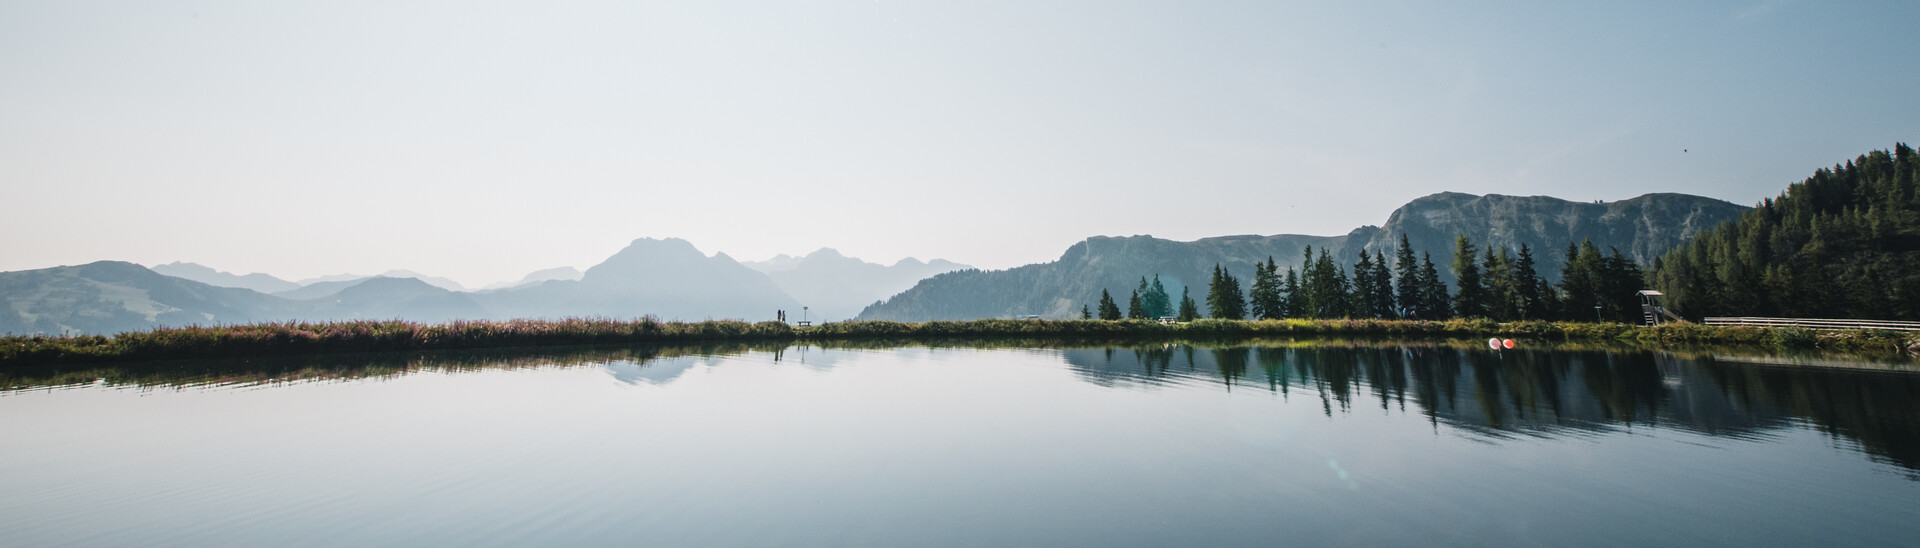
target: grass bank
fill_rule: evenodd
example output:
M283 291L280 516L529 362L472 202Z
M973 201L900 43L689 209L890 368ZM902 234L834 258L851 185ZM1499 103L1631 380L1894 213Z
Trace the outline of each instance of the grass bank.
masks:
M565 319L561 320L467 321L433 325L401 321L360 321L317 323L267 323L227 326L167 328L108 336L0 336L0 366L130 360L194 359L304 355L347 352L383 352L637 343L780 342L868 339L1069 339L1113 341L1315 337L1358 337L1404 339L1501 337L1544 342L1621 342L1655 346L1666 344L1700 344L1899 352L1916 343L1920 335L1888 331L1817 331L1798 328L1727 327L1675 324L1652 328L1609 323L1358 320L1205 320L1176 324L1128 320L991 320L918 322L855 321L800 328L777 322L750 323L737 321L671 322L652 320Z

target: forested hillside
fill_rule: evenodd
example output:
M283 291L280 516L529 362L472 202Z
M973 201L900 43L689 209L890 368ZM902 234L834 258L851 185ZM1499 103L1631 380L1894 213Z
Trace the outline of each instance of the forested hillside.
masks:
M1920 320L1920 192L1916 192L1919 161L1910 147L1899 143L1890 151L1873 151L1841 165L1822 169L1770 200L1659 258L1651 271L1654 284L1668 295L1669 307L1686 316L1774 316Z

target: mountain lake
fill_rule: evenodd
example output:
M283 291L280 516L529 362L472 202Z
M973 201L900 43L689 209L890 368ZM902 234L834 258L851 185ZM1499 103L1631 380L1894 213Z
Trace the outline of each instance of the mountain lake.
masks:
M1510 545L1910 546L1920 541L1920 369L1910 358L1588 348L1496 350L1462 344L1264 341L1241 345L1161 343L1114 347L713 345L388 355L336 355L287 360L126 363L0 372L0 546L475 546L479 545L828 546Z

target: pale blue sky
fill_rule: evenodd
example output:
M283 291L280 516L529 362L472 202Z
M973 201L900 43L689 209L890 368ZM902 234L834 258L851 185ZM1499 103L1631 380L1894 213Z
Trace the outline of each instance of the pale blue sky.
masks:
M1822 166L1915 138L1920 125L1919 3L1767 2L1760 3L1098 2L475 3L4 2L0 2L0 175L6 196L0 271L115 259L151 264L182 260L288 278L405 268L479 285L554 266L588 267L638 237L679 237L744 260L829 247L873 261L938 257L996 268L1048 260L1088 235L1150 234L1177 239L1252 233L1336 234L1383 221L1392 207L1443 190L1609 200L1671 190L1753 204Z

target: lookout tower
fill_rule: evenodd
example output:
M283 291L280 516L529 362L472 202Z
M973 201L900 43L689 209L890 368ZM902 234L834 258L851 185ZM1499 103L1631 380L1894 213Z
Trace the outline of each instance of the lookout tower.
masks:
M1664 293L1654 290L1642 290L1637 293L1641 303L1643 314L1643 326L1658 326L1664 321L1683 321L1680 317L1667 310L1663 305Z

